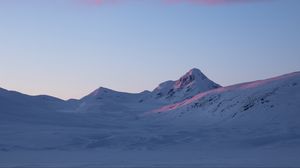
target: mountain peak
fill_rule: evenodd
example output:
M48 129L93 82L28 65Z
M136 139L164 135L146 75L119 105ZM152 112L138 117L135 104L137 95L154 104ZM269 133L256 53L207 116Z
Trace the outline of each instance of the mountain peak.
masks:
M175 81L176 83L176 88L182 88L188 85L189 85L194 82L199 82L199 81L208 79L199 69L195 68L193 68L180 78L179 80Z
M201 72L202 71L196 68L193 68L187 72L187 74L192 75L205 75Z
M96 97L100 95L113 93L116 91L103 87L99 87L99 88L95 90L86 96L81 99L84 99L92 97Z
M199 69L195 68L193 68L186 73L179 79L175 81L167 81L160 84L154 91L155 94L160 98L165 98L174 101L180 101L193 96L199 93L220 87L221 86L217 84L206 77Z
M203 79L201 80L207 79L206 75L203 74L202 71L196 68L194 68L190 70L182 77L189 76L194 77L196 79Z
M94 91L96 94L104 92L104 93L113 92L113 90L108 88L102 87L100 87Z

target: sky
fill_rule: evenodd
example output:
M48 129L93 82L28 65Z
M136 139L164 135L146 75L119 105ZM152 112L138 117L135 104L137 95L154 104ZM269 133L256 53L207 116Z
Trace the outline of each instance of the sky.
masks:
M211 79L223 86L267 78L300 70L300 0L294 0L0 0L0 87L32 95L46 94L65 99L82 97L101 86L124 92L140 92L144 90L152 90L160 83L167 80L176 80L191 68L198 68Z

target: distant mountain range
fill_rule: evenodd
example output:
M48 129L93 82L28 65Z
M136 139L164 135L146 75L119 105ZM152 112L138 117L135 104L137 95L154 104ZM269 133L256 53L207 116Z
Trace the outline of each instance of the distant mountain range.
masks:
M180 102L186 99L191 98L197 94L203 92L213 89L219 88L221 86L208 79L199 69L192 69L179 79L175 81L167 81L162 83L156 88L152 92L146 91L137 94L119 92L106 88L101 87L79 100L72 99L67 101L61 100L57 98L49 96L31 96L16 92L3 89L0 90L1 100L1 109L4 111L40 111L73 112L99 112L133 110L138 110L141 112L157 107L173 103Z

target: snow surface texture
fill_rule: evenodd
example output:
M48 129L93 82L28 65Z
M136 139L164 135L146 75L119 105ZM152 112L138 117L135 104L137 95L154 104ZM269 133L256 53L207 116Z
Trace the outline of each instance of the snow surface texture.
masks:
M289 167L300 167L300 72L293 73L269 79L223 87L208 79L200 70L193 69L176 81L168 81L161 84L154 90L135 94L118 92L105 88L100 88L81 99L64 101L50 96L30 96L0 88L0 167L161 167Z

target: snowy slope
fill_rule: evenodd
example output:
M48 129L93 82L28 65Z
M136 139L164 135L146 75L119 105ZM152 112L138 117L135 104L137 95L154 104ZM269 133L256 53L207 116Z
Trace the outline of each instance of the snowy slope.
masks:
M32 96L20 93L15 91L11 91L0 88L0 123L14 124L17 123L42 123L47 124L51 123L56 124L62 124L66 122L61 119L71 117L65 113L73 112L77 105L77 100L73 100L65 101L54 97L43 95L36 96Z
M165 106L145 113L155 123L163 123L168 127L189 131L198 129L209 134L206 138L214 134L210 142L216 144L231 143L235 146L238 144L245 146L259 147L276 146L286 146L300 147L300 125L299 121L300 117L300 72L297 72L269 79L220 88L199 94L190 99L177 103ZM198 138L194 137L192 141L196 140ZM202 137L200 135L199 143ZM221 139L222 143L219 142Z
M101 87L100 88L94 91L80 100L80 104L78 108L77 107L77 112L105 112L136 111L140 111L149 107L147 106L153 106L153 103L148 103L146 104L143 102L151 97L151 93L149 91L145 91L140 93L133 94L135 93L129 93L119 92L109 89Z
M15 91L11 91L1 88L0 89L0 103L1 110L2 112L9 111L40 111L52 111L65 112L69 111L76 106L77 102L77 100L73 100L73 99L66 101L50 96L44 95L32 96L20 93Z
M225 114L233 118L237 117L249 111L257 111L255 112L264 111L273 111L278 108L285 106L286 110L297 112L297 106L300 105L299 97L300 97L299 91L300 77L300 72L297 72L289 74L269 79L257 81L220 88L197 94L193 97L177 103L167 105L151 111L146 114L163 113L168 113L174 115L179 112L195 112L199 114L209 113L215 116L220 116L224 118Z

